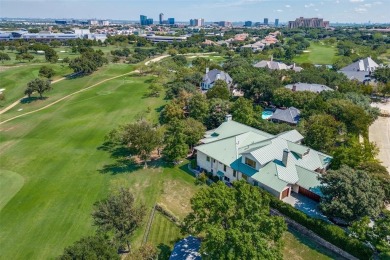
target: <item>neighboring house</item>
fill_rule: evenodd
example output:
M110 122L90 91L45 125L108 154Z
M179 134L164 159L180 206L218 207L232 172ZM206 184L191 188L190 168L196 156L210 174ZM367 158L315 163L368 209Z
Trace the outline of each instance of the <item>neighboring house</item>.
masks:
M195 147L197 154L197 163L199 167L217 176L222 180L226 182L231 182L244 179L252 185L261 187L280 199L290 196L291 192L300 193L314 200L319 201L321 193L319 188L321 184L317 177L322 173L326 171L333 157L299 144L304 138L298 131L294 130L275 135L270 134L237 122L233 121L229 114L224 122L216 129L205 132L205 138L200 141L204 144Z
M208 67L206 70L206 73L203 78L201 84L201 89L203 90L207 90L212 88L217 80L222 80L226 82L229 88L229 90L233 83L233 82L232 78L228 75L230 74L224 72L217 69L212 69L214 70L209 71Z
M242 49L246 49L250 48L252 51L253 52L262 51L264 48L265 44L260 42L256 42L252 44L248 44L241 47Z
M303 69L301 67L297 66L294 64L290 66L285 64L281 62L273 61L272 57L270 61L264 60L261 61L255 64L254 67L261 68L267 68L271 70L294 70L295 72L299 72Z
M332 91L334 90L325 85L308 83L302 83L298 82L300 83L289 84L284 87L293 91L293 92L298 91L308 91L316 93L319 93L323 91Z
M376 62L371 59L371 57L367 57L367 58L359 60L339 70L339 72L345 74L348 79L352 80L356 80L363 83L371 80L371 75L376 69L376 68L380 67Z
M172 260L198 260L202 259L200 254L199 252L201 244L201 241L197 238L192 236L188 236L188 237L181 240L176 243L172 252L169 259Z
M294 107L289 107L291 108L283 109L277 109L269 119L273 122L277 122L277 123L281 122L283 123L287 123L291 125L297 125L299 121L300 117L300 110Z

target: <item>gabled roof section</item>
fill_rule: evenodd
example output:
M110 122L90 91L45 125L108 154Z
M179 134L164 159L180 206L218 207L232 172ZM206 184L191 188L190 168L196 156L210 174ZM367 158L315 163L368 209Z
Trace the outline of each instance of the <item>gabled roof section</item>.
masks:
M301 141L305 138L295 129L290 131L284 132L283 132L277 135L279 137L292 142L296 143Z
M318 178L320 174L313 171L310 171L302 167L298 166L296 166L298 177L299 179L297 183L300 186L317 194L321 196L322 194L320 190L321 183Z
M368 57L363 59L362 59L355 62L339 70L342 71L364 71L371 72L380 66L370 57Z
M271 120L273 119L284 122L292 124L296 124L299 122L300 116L300 110L294 107L289 107L291 108L283 109L276 109L276 110L270 118Z
M310 83L303 83L297 82L299 83L289 84L284 87L293 91L308 91L316 93L319 93L323 91L332 91L334 90L325 85Z
M229 74L223 71L217 69L213 69L205 74L203 78L202 82L208 84L213 84L217 79L225 81L229 86L230 83L231 85L233 81Z
M269 187L275 191L279 193L284 190L288 184L289 183L282 180L278 177L278 172L276 166L276 164L270 163L265 166L258 172L251 177L253 179Z

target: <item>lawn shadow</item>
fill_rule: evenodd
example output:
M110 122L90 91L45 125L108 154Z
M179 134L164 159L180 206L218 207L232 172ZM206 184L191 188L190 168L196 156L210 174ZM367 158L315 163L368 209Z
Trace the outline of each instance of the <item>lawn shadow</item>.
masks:
M169 259L171 254L171 250L169 246L165 244L161 243L156 247L159 249L159 253L158 258L160 260L165 260Z
M165 106L166 105L162 105L162 106L155 108L155 111L159 113L161 113L163 110Z
M98 170L100 173L105 174L110 173L108 174L114 175L126 173L130 173L138 170L142 168L142 166L138 164L136 164L134 160L132 158L128 158L124 157L126 158L117 159L115 163L104 165L102 169Z
M42 97L44 98L38 97L25 97L27 98L22 98L20 101L21 104L27 104L40 100L45 100L48 98L46 97Z
M179 169L180 169L185 172L189 175L193 177L196 177L194 173L189 169L190 162L185 164L184 164L180 166L179 165Z
M311 249L321 254L323 254L332 258L333 259L342 260L347 259L338 254L313 241L313 240L306 236L302 234L298 231L290 227L289 226L288 230L299 242L305 245Z

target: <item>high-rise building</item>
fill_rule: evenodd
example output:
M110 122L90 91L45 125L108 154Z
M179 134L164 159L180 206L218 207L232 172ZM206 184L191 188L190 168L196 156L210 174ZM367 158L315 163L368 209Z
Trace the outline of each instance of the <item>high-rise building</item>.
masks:
M143 15L140 15L140 24L143 25L147 25L147 16Z
M159 23L162 24L163 24L164 20L164 15L165 14L161 13L159 15Z
M202 18L193 18L195 19L190 19L190 26L199 27L203 27L204 25L204 19Z
M274 22L275 27L278 27L279 25L279 19L275 19L275 24Z
M264 18L264 25L268 25L268 18Z
M217 23L219 24L218 25L222 27L232 27L232 23L227 21L221 21Z
M289 21L288 28L296 28L300 27L311 28L325 28L329 27L329 21L325 21L321 18L305 18L302 17L298 18L294 21Z
M153 25L153 18L148 18L147 20L147 24L145 25Z
M170 25L174 25L175 23L175 18L168 18L168 24Z
M252 27L252 21L245 21L244 26L247 27Z

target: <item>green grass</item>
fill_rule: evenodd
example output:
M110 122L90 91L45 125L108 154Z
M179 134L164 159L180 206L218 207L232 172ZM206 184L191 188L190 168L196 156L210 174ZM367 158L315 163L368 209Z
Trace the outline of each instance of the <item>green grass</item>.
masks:
M109 188L127 183L132 186L137 197L150 206L156 201L168 177L193 186L193 178L179 169L175 168L163 170L159 168L136 171L112 172L115 161L109 153L99 148L104 141L104 136L112 129L122 123L131 121L148 107L153 108L146 118L157 121L157 109L165 103L162 99L144 98L149 78L145 77L133 77L126 80L116 79L74 96L43 111L0 125L0 168L19 173L25 180L25 184L0 212L0 259L46 259L55 257L61 253L64 248L84 236L94 232L90 217L93 203L107 196ZM82 80L89 82L102 76L98 73ZM140 229L134 241L141 241L143 233ZM100 173L101 169L108 169L108 173ZM120 65L116 74L123 72Z
M20 175L17 173L10 171L0 169L0 211L12 198L22 187L24 183L24 178Z
M156 211L154 218L148 237L148 242L156 246L158 246L161 244L168 246L172 249L176 241L184 237L184 236L180 234L180 229L173 223L167 218L160 213Z
M55 71L55 76L51 79L55 80L60 78L72 72L71 69L64 65L60 64L51 64L47 63L45 64L35 64L25 65L17 67L11 67L4 70L0 72L1 83L0 84L0 88L4 88L5 100L0 100L0 110L10 104L23 97L28 82L38 77L40 66L46 65L50 67Z
M306 237L295 231L289 231L284 234L283 240L285 244L283 251L283 259L302 260L310 260L314 259L318 260L339 259L345 259L318 245Z
M335 62L336 56L336 50L335 46L332 46L326 45L322 42L317 42L319 43L310 42L310 47L306 50L309 52L305 52L299 55L292 60L297 63L308 63L324 65L328 64L332 64Z

